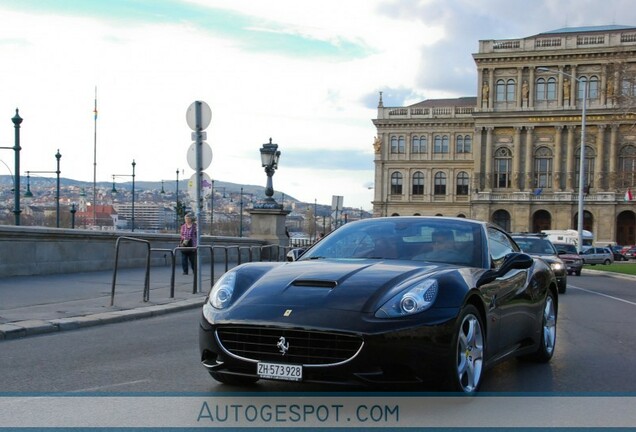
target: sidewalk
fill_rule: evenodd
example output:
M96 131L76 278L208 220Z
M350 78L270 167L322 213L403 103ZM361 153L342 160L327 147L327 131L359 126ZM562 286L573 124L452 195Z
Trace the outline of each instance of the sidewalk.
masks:
M200 307L210 287L210 271L209 264L204 267L201 285L197 293L193 294L193 274L183 276L179 265L175 273L174 298L170 298L171 266L150 267L150 293L148 302L143 301L145 269L120 269L117 275L114 304L110 306L113 277L113 270L95 272L47 275L43 276L19 276L0 279L0 341L46 333L155 316L171 312ZM215 268L215 279L224 273L224 266L218 265Z

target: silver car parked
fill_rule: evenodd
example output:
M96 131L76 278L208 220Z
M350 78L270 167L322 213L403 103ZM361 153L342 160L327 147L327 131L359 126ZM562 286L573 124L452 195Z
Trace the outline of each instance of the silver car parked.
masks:
M614 258L613 253L609 248L599 247L590 247L581 254L585 264L592 264L590 265L601 264L608 265L614 262Z

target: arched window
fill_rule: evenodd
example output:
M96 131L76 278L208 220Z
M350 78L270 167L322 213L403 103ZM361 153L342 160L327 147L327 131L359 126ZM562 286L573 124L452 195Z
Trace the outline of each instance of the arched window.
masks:
M463 136L459 135L456 138L456 148L455 150L457 154L466 153L470 153L472 150L472 140L470 135Z
M556 100L557 96L557 83L556 78L552 77L548 79L547 84L546 99L549 100Z
M391 139L391 153L396 154L404 154L405 152L405 140L403 136L392 136Z
M496 87L495 100L499 102L505 101L506 93L506 88L505 81L503 80L498 80L496 83Z
M510 233L511 220L510 215L507 211L503 210L498 210L493 213L493 217L492 222L506 231Z
M437 135L434 140L434 150L433 148L434 153L439 154L448 153L449 151L449 137L446 135L443 136Z
M548 147L541 147L535 151L534 168L534 187L539 189L552 188L553 157L552 152Z
M411 153L415 154L426 153L427 151L427 137L423 135L424 136L413 136L412 139L412 144Z
M619 187L632 187L636 186L636 146L629 145L622 148L619 155L619 165L618 169L619 173Z
M543 78L538 78L535 83L535 100L540 101L545 100L546 98L546 80Z
M437 172L434 177L434 195L446 195L446 174L443 172Z
M583 183L585 188L589 191L590 187L594 186L594 177L595 153L593 149L589 146L585 146L584 176ZM575 179L577 189L580 182L580 163L577 161L580 161L580 146L575 153L575 158L577 162L575 165L576 174Z
M588 99L597 99L599 95L599 82L597 76L585 77L587 76L581 76L577 83L577 99L582 100L584 97L585 86L584 83L588 83Z
M456 181L456 195L468 195L469 191L469 177L467 173L462 171L463 172L458 173Z
M510 188L511 184L511 160L512 156L510 150L504 147L501 147L496 151L495 156L494 188Z
M394 195L401 195L402 193L403 175L399 172L395 172L391 174L391 194Z
M422 172L418 171L413 174L412 183L412 195L423 195L424 193L424 175Z
M506 84L506 99L509 103L510 102L515 100L515 94L516 84L514 80L513 79L509 79Z

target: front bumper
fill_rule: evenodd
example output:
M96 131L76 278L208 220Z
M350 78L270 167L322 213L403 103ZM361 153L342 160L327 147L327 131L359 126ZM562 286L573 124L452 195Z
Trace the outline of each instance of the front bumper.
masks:
M303 382L314 383L381 385L412 384L434 382L446 371L454 356L451 347L455 321L453 316L444 321L431 326L426 325L392 330L384 332L363 334L342 332L344 334L353 335L362 341L362 347L348 360L332 364L303 364ZM232 324L224 324L212 325L202 316L199 332L199 341L202 363L212 374L238 375L248 377L257 377L257 364L260 359L255 355L247 357L236 355L228 351L218 337L216 330ZM285 364L288 359L282 354L274 360L270 357L263 361ZM284 328L274 324L265 328L271 329ZM305 329L310 332L317 329Z

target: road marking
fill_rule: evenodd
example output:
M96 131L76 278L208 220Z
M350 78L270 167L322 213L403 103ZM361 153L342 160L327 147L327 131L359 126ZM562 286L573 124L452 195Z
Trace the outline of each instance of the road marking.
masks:
M578 287L570 285L568 285L568 288L571 288L583 291L601 296L615 300L635 306L636 306L636 302L634 302L623 299L605 294Z
M118 387L147 382L151 381L148 379L144 379L142 380L138 380L127 382L118 383L101 386L94 387L82 389L74 390L67 392L69 393L88 392L102 390L104 389Z

